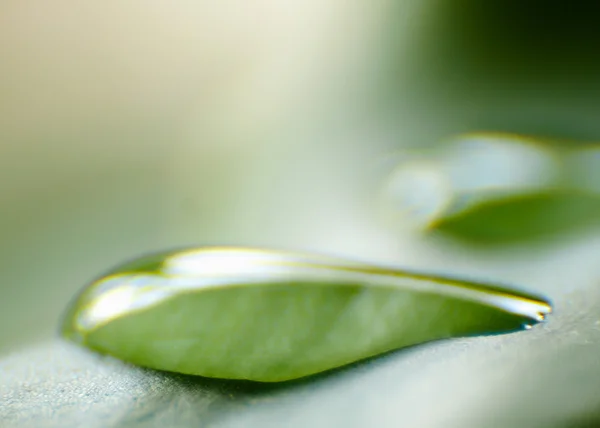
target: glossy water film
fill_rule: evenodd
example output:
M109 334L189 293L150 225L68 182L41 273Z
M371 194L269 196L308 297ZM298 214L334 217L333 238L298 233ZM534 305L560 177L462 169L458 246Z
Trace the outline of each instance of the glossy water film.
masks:
M490 285L388 269L327 257L238 248L209 248L179 251L141 258L121 266L93 283L80 294L69 310L63 325L64 335L93 349L144 366L170 371L213 377L273 382L294 379L328 370L399 348L438 339L522 330L541 321L551 310L550 304L543 298Z

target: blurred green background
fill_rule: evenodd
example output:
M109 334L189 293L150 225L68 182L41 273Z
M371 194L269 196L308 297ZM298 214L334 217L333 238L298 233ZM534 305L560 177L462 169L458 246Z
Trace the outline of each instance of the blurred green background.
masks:
M571 151L600 141L600 12L596 2L382 0L371 2L330 0L294 2L225 0L220 2L96 2L4 0L0 6L0 356L0 414L13 426L77 426L77 399L73 397L65 414L44 413L45 403L24 392L46 377L48 386L65 380L56 374L88 363L66 351L52 350L61 313L78 290L110 266L145 252L186 245L247 245L328 253L363 260L514 284L550 296L557 305L556 322L528 341L528 332L502 346L510 368L499 378L484 376L503 363L472 370L473 362L488 361L500 345L431 346L404 361L400 353L397 383L419 367L416 387L390 391L380 366L372 378L351 374L316 384L320 393L310 387L272 392L269 399L281 404L246 408L233 399L223 417L210 416L216 426L356 426L377 419L380 426L449 426L515 426L492 422L500 414L522 415L525 426L579 426L600 411L600 368L593 357L599 350L600 294L600 232L590 219L600 218L598 203L584 206L586 227L543 241L497 246L493 239L481 246L406 228L392 211L404 209L383 200L381 190L408 154L428 160L452 139L469 132L527 134L563 165ZM181 412L133 388L130 393L151 409L156 403L172 426L192 426L203 419L203 406L190 404ZM550 394L528 407L493 391L510 388L535 365L537 372L526 393L535 396L561 383L564 394ZM598 195L600 162L596 150L580 173L592 194ZM206 387L189 380L168 388L170 400L192 400ZM553 217L564 230L581 220L543 209L539 218ZM125 420L120 426L161 426L163 419ZM437 413L422 423L428 399L441 400ZM360 395L379 387L387 398L377 404ZM113 405L97 397L88 412L104 412ZM361 417L345 415L344 407L363 403ZM472 182L484 181L489 172L473 170ZM423 385L435 385L435 378L444 380L433 396ZM537 342L554 343L555 347L540 353ZM434 363L451 359L449 372ZM549 187L570 187L561 178ZM136 381L152 383L143 372ZM479 217L487 230L496 225ZM476 405L469 391L479 391ZM460 386L464 394L450 394Z

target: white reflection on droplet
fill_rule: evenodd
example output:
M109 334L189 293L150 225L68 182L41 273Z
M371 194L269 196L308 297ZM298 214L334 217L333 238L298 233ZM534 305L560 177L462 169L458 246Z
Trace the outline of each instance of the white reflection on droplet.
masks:
M283 264L289 259L285 255L263 251L231 248L217 248L209 251L203 250L180 253L168 258L165 262L163 269L164 274L171 276L206 277L210 278L228 276L263 275L267 273L273 273L287 269Z
M169 297L173 294L173 290L160 286L160 279L154 275L127 275L114 278L106 278L114 288L106 291L94 298L82 312L78 320L79 325L83 328L91 328L128 312L144 308L152 305ZM117 285L119 279L121 284Z
M535 189L553 184L558 170L558 159L549 151L541 146L510 136L475 134L458 141L451 149L445 158L442 167L455 190L461 192L472 192L484 190L499 190L506 189L512 191Z
M387 204L392 211L401 215L403 219L418 225L425 225L431 220L435 218L444 210L451 200L452 192L447 179L435 163L418 161L400 166L389 179L384 189L384 197Z
M469 285L459 282L432 277L415 277L408 275L397 275L392 277L386 274L362 273L358 271L348 272L348 277L344 280L344 272L339 272L338 277L339 282L358 283L367 283L371 285L389 286L395 282L399 288L405 290L410 289L422 293L428 292L439 295L456 297L460 299L469 300L501 309L513 314L524 316L536 322L542 322L547 314L552 311L551 305L544 301L512 294L510 290L503 291L499 290L491 290L473 284Z
M82 321L84 325L89 324L93 325L102 320L114 318L116 316L128 310L132 305L137 297L137 292L135 288L123 286L109 291L98 297L88 311L86 311L86 315Z

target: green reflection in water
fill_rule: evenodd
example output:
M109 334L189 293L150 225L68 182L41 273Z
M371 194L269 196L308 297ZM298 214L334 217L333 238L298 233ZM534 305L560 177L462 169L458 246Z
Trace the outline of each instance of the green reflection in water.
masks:
M600 224L600 150L597 145L574 149L558 145L544 144L519 135L491 134L467 134L457 138L435 152L415 157L399 165L386 184L383 192L388 212L395 223L431 234L440 234L477 244L494 244L530 241Z
M522 330L542 321L552 308L543 298L501 287L405 271L393 270L327 257L237 248L208 248L177 251L151 259L161 263L150 263L148 272L139 268L149 259L143 258L94 282L81 293L68 310L63 326L63 334L68 338L98 351L147 367L202 376L270 382L291 380L325 371L400 348L437 339Z

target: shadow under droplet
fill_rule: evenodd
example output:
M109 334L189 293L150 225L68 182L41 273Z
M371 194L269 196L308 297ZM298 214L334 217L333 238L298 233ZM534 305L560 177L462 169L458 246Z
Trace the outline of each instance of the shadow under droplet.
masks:
M391 351L318 373L296 379L278 382L264 382L248 380L240 380L211 378L150 369L143 369L149 372L158 373L168 377L183 387L192 388L196 387L209 388L214 391L226 394L237 394L254 395L298 388L306 385L330 381L338 377L353 373L357 373L367 368L383 364L391 359L439 341L418 344Z
M304 391L353 373L362 373L367 367L373 368L384 364L392 359L408 353L428 344L420 344L383 354L313 375L288 381L271 383L246 380L237 380L210 378L144 368L143 373L158 380L161 386L159 391L151 392L139 398L137 405L121 416L113 426L135 428L161 426L203 426L231 412L265 401L272 403L277 399L285 397L288 393Z

